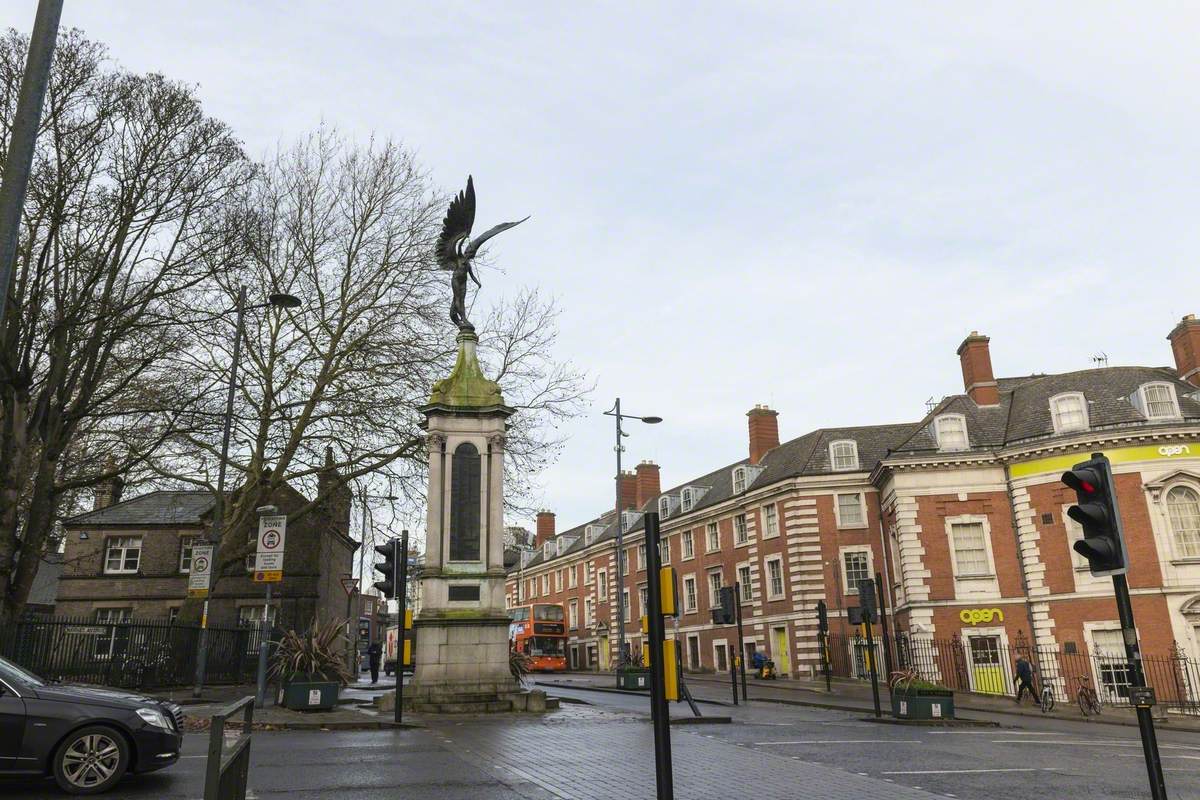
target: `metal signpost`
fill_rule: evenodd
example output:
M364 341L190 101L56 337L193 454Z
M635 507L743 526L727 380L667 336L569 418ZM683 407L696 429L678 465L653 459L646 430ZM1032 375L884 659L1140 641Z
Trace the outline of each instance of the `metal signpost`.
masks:
M266 589L260 635L255 704L257 708L262 708L265 701L267 662L271 626L270 619L270 611L273 583L282 581L287 519L285 515L265 515L260 517L255 564L254 581L266 583Z
M411 625L407 608L407 583L409 531L402 530L397 568L398 574L394 583L398 604L398 626L399 630L396 675L396 693L394 711L394 722L398 725L402 721L403 675L410 659L410 647L406 632Z
M875 589L874 580L870 578L858 580L858 589L866 643L866 657L868 661L872 686L874 713L876 718L881 717L881 710L878 680L877 660L874 649L872 626L876 616L875 601Z
M890 677L895 668L891 646L889 627L886 610L887 608L883 581L881 573L876 572L876 589L885 661L887 671L889 691L890 696Z
M824 600L819 600L816 607L818 618L818 636L822 662L822 666L826 682L827 692L831 692L831 669L828 645L828 622L827 607Z
M742 693L742 699L748 701L746 672L744 655L743 622L741 606L742 591L740 582L735 582L734 589L736 619L737 623L737 634L738 644L737 663L739 667Z
M659 516L656 512L647 512L644 523L647 550L648 602L650 609L648 616L649 637L646 644L650 653L651 679L651 705L654 739L657 800L673 800L673 777L671 757L669 714L666 698L666 681L664 651L663 599L662 594Z

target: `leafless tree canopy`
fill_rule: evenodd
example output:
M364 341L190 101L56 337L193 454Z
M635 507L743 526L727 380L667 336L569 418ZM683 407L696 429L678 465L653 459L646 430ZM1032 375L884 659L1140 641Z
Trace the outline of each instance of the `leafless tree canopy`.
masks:
M280 150L262 166L250 163L226 125L205 116L191 88L157 75L132 75L111 66L102 47L71 31L60 36L0 353L0 594L9 615L23 604L41 554L54 547L55 521L78 508L87 489L117 474L142 482L215 490L238 290L246 288L247 310L226 491L237 490L225 511L221 567L229 570L244 555L254 507L286 480L318 504L317 474L330 451L340 476L423 506L424 453L417 409L454 362L454 332L443 312L448 287L434 260L433 247L445 201L407 150L389 141L356 146L325 127ZM532 479L557 453L556 423L579 412L588 387L582 373L552 357L558 311L535 291L524 291L482 310L480 357L519 412L512 420L508 485L512 505L528 504ZM6 127L12 119L26 48L26 38L12 31L0 41L0 114ZM263 306L273 291L296 295L303 306L285 310Z

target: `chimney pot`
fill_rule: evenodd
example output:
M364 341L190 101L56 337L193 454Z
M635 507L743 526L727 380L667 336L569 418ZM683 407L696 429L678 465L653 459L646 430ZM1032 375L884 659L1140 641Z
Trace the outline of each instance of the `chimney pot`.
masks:
M1194 314L1186 314L1173 329L1167 337L1171 344L1179 378L1200 387L1200 322Z
M957 351L960 359L965 391L978 406L994 406L999 404L999 396L998 385L994 376L990 357L989 338L973 330L962 342Z
M758 465L767 452L779 446L778 412L772 410L764 404L757 404L747 413L748 421L749 445L749 463Z

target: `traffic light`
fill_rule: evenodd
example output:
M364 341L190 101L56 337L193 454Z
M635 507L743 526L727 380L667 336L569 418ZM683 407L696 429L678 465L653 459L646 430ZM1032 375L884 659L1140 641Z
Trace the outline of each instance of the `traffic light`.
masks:
M719 607L712 609L712 620L714 625L733 625L736 621L736 600L734 587L721 587L719 590Z
M382 556L384 560L375 564L373 568L384 576L383 580L377 581L372 585L386 598L392 599L396 597L397 550L398 546L394 539L384 544L376 546L375 551Z
M820 599L817 603L816 607L818 623L818 630L824 633L829 631L828 620L827 607L824 601Z
M877 620L876 607L877 607L874 580L869 578L859 580L857 585L860 605L863 611L864 619L872 623Z
M1062 475L1062 482L1076 492L1077 504L1069 508L1067 514L1083 528L1084 538L1074 543L1073 549L1088 559L1092 576L1123 574L1127 571L1127 554L1124 542L1113 477L1108 459L1102 454L1094 454L1090 460L1077 464Z

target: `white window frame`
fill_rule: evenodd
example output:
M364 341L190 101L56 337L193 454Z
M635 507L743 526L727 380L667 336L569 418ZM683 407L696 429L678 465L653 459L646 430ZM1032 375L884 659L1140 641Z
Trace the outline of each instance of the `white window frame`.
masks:
M180 574L190 574L193 548L199 542L201 537L197 535L184 535L179 537L180 547L180 553L179 566L178 570Z
M694 574L689 574L682 577L682 595L681 599L684 613L696 613L698 609L698 596L697 592L696 579Z
M643 583L638 585L639 607L639 616L648 616L648 584Z
M596 583L596 595L597 599L603 601L608 599L609 588L608 585L608 572L605 568L596 571L597 578Z
M736 565L735 572L740 590L739 602L744 604L752 602L753 598L753 571L749 562L743 562ZM741 579L745 577L744 581Z
M596 620L595 613L595 600L588 596L585 600L585 625L589 628L594 628Z
M857 596L858 592L857 582L851 583L846 558L847 554L866 554L866 577L870 578L874 577L873 551L869 545L854 545L839 547L838 561L839 565L840 579L843 584L845 594Z
M720 604L719 599L719 589L724 586L723 569L718 567L706 571L706 579L709 596L709 609L718 608ZM714 590L713 579L714 575L719 581Z
M637 570L645 570L647 565L647 552L645 543L637 545L636 552Z
M1088 405L1085 395L1080 392L1063 392L1049 398L1049 406L1054 432L1058 434L1090 430L1090 419ZM1062 424L1060 411L1058 405L1067 400L1074 400L1078 402L1083 422L1077 426L1069 427Z
M693 559L695 555L694 540L694 534L692 530L686 530L681 532L681 560L685 561Z
M553 557L556 553L557 547L557 542L552 539L543 543L543 560L547 561Z
M681 491L680 502L681 513L685 513L690 511L694 508L697 501L696 491L691 487L686 487Z
M670 536L665 536L660 539L660 566L669 565L671 562L670 545Z
M571 589L573 588L577 588L578 584L578 576L577 567L573 565L573 566L567 568L567 588ZM577 566L582 567L582 564Z
M668 518L670 514L670 497L665 495L660 497L658 503L659 513L660 519L664 520Z
M556 570L554 574L555 576L554 584L555 588L555 592L559 593L563 591L563 570Z
M836 472L857 471L861 468L856 441L851 439L845 439L829 442L829 454L831 470ZM838 450L849 445L849 453L843 453L839 455Z
M732 474L732 490L734 494L741 494L747 489L747 471L744 466L734 467Z
M735 547L748 545L749 541L747 515L742 513L733 516L733 538Z
M763 526L762 539L770 539L780 536L778 509L776 503L770 503L762 506L761 511L763 519Z
M997 577L990 533L990 522L986 515L960 515L945 518L945 527L952 571L956 580L968 580L975 581L990 580L995 581ZM959 571L954 532L954 525L968 525L971 524L980 524L987 563L988 572L979 574L961 574Z
M787 575L784 566L782 554L776 554L767 556L763 559L765 588L768 601L774 601L785 600L787 595ZM781 591L776 593L772 584L771 567L772 562L779 565L780 585Z
M1162 509L1167 521L1167 526L1171 543L1171 551L1176 555L1174 560L1183 562L1200 561L1200 540L1193 546L1191 551L1185 549L1180 532L1176 529L1170 507L1170 494L1180 489L1190 491L1200 499L1200 488L1190 482L1184 481L1177 481L1164 488L1162 495Z
M719 552L721 548L720 539L720 532L718 523L714 521L706 524L705 534L706 540L706 553ZM713 538L715 534L716 546L713 546Z
M624 621L628 622L631 618L631 595L628 588L624 588L622 591L622 611Z
M577 630L579 621L578 616L578 599L571 599L568 603L568 624L570 630Z
M545 573L540 576L541 595L544 597L550 595L550 588L549 573Z
M865 505L865 496L863 492L843 492L834 494L834 504L836 524L839 529L860 529L868 527L867 517ZM848 521L843 519L840 498L853 496L858 498L859 519L855 521Z
M144 541L142 536L110 536L105 539L103 574L108 575L124 575L137 574L140 569L141 555ZM132 568L126 566L129 556L132 551L136 551L136 562ZM117 551L121 552L116 567L110 567L112 556Z
M961 414L942 414L934 419L934 431L938 449L945 452L958 452L970 449L970 438L965 416ZM961 426L963 441L962 446L953 446L943 443L943 424L952 420L956 420Z
M1138 388L1137 395L1140 402L1140 409L1147 420L1156 420L1177 419L1181 417L1176 387L1170 383L1161 381L1144 384ZM1163 414L1151 415L1150 410L1150 403L1147 393L1148 389L1161 387L1167 390L1173 411L1169 414Z
M720 674L728 671L731 657L730 649L727 639L713 639L712 645L713 665L715 671ZM723 666L718 658L718 649L722 650L725 655L725 662Z

